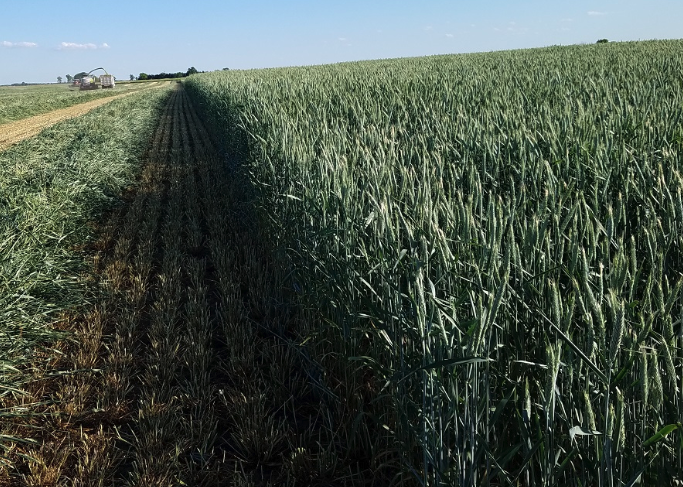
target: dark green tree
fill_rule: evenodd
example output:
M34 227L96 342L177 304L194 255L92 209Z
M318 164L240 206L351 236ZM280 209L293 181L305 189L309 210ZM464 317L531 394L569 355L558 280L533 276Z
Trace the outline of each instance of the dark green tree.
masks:
M61 84L62 82L62 77L60 76L57 77L58 84Z
M73 81L73 77L69 74L66 74L66 79L68 83L71 83Z
M138 77L139 80L145 80L149 79L149 77L147 73L140 73Z
M187 76L189 76L193 74L197 74L198 72L198 71L195 67L191 67L187 70L186 75Z

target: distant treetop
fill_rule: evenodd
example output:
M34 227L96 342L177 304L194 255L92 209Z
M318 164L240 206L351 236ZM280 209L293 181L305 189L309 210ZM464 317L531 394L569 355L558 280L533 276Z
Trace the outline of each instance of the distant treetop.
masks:
M171 78L181 78L186 77L200 72L194 67L190 67L185 73L181 72L171 73L163 72L156 74L139 73L138 80L168 79Z

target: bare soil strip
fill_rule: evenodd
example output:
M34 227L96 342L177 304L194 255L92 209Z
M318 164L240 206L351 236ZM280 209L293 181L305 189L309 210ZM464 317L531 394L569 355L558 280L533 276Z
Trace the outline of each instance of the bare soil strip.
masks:
M0 151L7 149L10 146L28 138L35 136L43 130L59 122L83 115L96 108L106 104L114 100L137 93L140 90L136 90L118 95L99 99L65 108L39 115L0 125Z
M73 316L64 326L74 331L77 339L56 347L65 353L55 367L64 372L36 383L30 400L46 406L31 428L17 434L39 439L37 445L16 445L14 473L0 481L0 485L126 485L130 486L215 485L385 485L387 480L374 477L382 470L372 463L366 445L353 445L342 427L363 412L341 408L342 400L321 385L321 371L303 349L291 343L308 320L288 300L252 217L243 183L228 172L182 88L177 85L153 137L138 191L128 197L129 204L111 217L95 247L95 272L105 292L87 316Z

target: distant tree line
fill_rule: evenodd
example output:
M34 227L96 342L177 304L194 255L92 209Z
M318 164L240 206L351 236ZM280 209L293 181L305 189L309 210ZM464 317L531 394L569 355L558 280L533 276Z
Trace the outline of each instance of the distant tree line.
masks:
M194 67L190 67L186 72L169 73L163 72L158 74L154 74L140 73L137 79L140 80L169 79L167 78L181 78L186 77L200 72Z

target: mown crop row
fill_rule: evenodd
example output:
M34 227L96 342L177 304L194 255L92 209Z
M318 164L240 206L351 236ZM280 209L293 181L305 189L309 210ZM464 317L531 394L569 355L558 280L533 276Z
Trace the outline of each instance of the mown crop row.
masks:
M8 123L13 121L67 107L93 100L117 95L127 91L143 88L144 85L119 85L116 90L79 91L65 85L17 87L0 87L0 124Z
M683 135L683 41L658 41L345 64L304 68L212 73L187 79L187 88L223 141L231 163L246 166L259 196L256 202L293 286L320 315L322 326L306 343L325 359L326 377L346 377L347 401L354 401L353 437L376 452L399 452L407 470L424 485L518 484L618 485L641 477L648 483L680 478L683 467L682 395L683 325L683 183L681 161Z
M6 418L31 416L33 405L12 409L26 400L24 386L44 374L45 368L56 358L49 348L62 334L55 329L55 323L68 310L87 304L92 295L87 282L85 251L96 232L91 223L119 203L122 190L134 184L139 171L139 161L160 110L168 95L167 90L155 90L119 100L79 118L58 124L0 154L0 408ZM4 426L0 430L0 462L8 439Z

